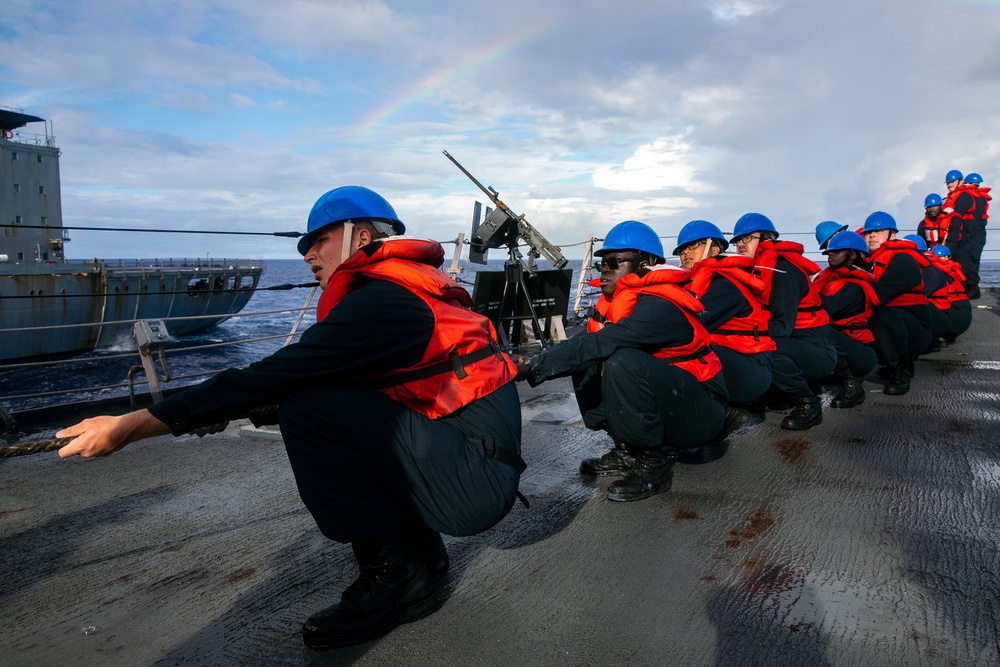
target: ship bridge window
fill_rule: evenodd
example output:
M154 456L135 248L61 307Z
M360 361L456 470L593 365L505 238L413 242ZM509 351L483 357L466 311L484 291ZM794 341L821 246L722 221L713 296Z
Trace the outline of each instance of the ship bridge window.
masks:
M20 184L16 183L14 184L13 185L13 192L15 193L19 193L20 191Z
M43 157L42 155L37 155L36 158L37 163L41 164L42 163L44 162Z
M41 225L43 226L47 226L48 222L47 216L41 216Z
M39 186L38 190L40 195L44 195L46 194L46 190L45 186Z
M18 154L17 153L12 151L11 154L11 161L17 161L18 158Z
M22 217L19 215L15 215L14 225L15 224L22 224Z
M190 280L187 289L189 295L193 295L199 293L208 291L209 286L208 284L208 280L203 278Z

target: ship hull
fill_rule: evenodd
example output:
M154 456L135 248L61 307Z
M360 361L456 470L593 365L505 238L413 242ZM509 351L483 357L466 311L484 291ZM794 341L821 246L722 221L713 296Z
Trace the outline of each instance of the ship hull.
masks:
M0 267L0 365L25 361L66 357L126 341L131 336L131 322L141 319L168 319L169 332L176 337L191 334L216 326L241 310L250 299L264 270L263 262L243 260L150 260L129 262L70 262L57 264L11 265Z

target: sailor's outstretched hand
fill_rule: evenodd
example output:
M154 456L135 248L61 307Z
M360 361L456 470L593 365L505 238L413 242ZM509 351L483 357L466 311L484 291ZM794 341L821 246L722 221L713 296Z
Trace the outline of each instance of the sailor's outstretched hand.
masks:
M87 419L56 433L57 438L74 437L73 441L58 450L60 458L67 458L76 455L86 457L105 456L115 452L132 442L148 437L170 433L169 427L154 417L146 409L120 416L103 416Z

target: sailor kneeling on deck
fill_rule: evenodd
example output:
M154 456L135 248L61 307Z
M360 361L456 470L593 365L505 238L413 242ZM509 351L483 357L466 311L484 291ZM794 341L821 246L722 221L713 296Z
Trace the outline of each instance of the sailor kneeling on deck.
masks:
M63 436L80 436L60 451L60 456L108 454L137 439L153 435L218 430L210 425L245 415L250 408L278 404L281 431L300 495L325 537L351 545L361 576L344 591L340 602L311 616L302 629L306 645L320 650L370 641L400 624L426 616L434 610L434 596L450 563L440 533L458 536L476 534L500 522L514 504L523 463L520 456L521 412L514 380L515 364L498 349L492 323L471 311L469 293L439 270L445 250L435 241L392 236L406 231L393 209L381 196L366 188L347 186L327 192L314 206L298 248L323 289L316 320L299 341L244 369L232 369L140 412L85 421L62 432Z
M728 396L718 357L712 350L710 336L697 318L704 306L682 287L689 277L689 271L669 268L652 270L664 261L662 245L655 231L639 221L623 221L610 230L596 255L602 257L600 287L607 301L604 324L518 364L518 379L526 379L533 386L552 378L571 374L584 423L590 429L608 431L616 446L602 457L583 461L579 470L585 475L616 475L622 477L608 485L608 499L619 501L637 500L670 490L678 452L707 444L720 437L727 414Z

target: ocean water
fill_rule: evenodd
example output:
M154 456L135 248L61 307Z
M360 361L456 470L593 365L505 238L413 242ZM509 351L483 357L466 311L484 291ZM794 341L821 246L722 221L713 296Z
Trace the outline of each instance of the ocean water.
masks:
M312 287L273 291L264 288L282 285L312 283L312 277L305 262L294 260L269 260L258 289L242 313L213 328L195 335L174 339L166 357L168 370L174 379L161 385L164 389L202 381L209 374L230 368L244 366L277 350L285 341L299 315L299 310L305 309L299 329L303 330L315 322L315 303L318 291L307 304ZM130 367L141 365L132 340L123 340L114 345L75 358L66 364L0 371L0 401L8 411L14 412L56 404L129 395L125 387L94 389L126 382ZM503 259L491 259L486 266L463 262L458 280L471 294L476 272L480 270L503 271ZM981 278L983 287L1000 287L1000 260L983 261ZM581 260L571 260L567 267L573 270L570 301L572 307L581 268ZM54 395L23 398L12 397L50 392ZM221 343L227 345L192 351L188 349ZM107 359L108 355L130 354L126 359ZM136 392L146 392L145 384L137 384ZM582 303L587 307L593 297L587 296ZM539 269L551 268L545 262L540 261ZM278 338L260 341L253 340L269 336ZM585 286L585 296L595 291ZM145 376L139 371L136 378L141 381Z

